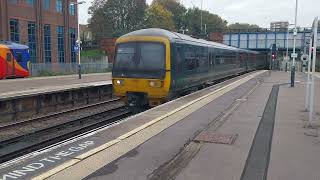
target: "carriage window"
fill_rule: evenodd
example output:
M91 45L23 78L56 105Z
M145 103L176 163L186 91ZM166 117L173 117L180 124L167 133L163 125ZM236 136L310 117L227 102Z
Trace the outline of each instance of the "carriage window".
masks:
M198 53L199 63L199 67L201 67L203 69L207 69L208 67L208 48L204 47L200 47Z
M224 56L220 55L216 55L215 60L216 58L216 63L215 64L219 65L220 64L224 64L225 63Z
M9 53L7 53L6 58L7 61L11 61L11 54Z
M187 47L187 51L185 53L185 69L188 70L192 70L197 68L198 66L199 68L199 62L197 58L193 47L192 46L188 46L190 47Z
M177 55L176 57L177 61L176 59L177 65L177 72L182 72L183 70L183 47L179 46L177 46L177 47L176 51L177 49L176 55Z
M22 54L21 53L17 53L17 60L18 62L22 62Z

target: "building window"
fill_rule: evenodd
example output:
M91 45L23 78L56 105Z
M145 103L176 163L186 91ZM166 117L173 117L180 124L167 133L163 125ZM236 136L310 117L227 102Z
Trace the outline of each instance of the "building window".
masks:
M50 0L43 0L43 6L44 10L49 10L50 8Z
M10 19L10 37L11 41L19 43L20 39L19 28L19 23L18 19Z
M36 27L35 22L28 22L28 43L30 55L31 62L36 63Z
M45 61L46 63L50 63L51 61L51 30L50 25L44 25L44 55Z
M71 62L76 62L76 53L75 49L76 41L76 29L74 28L70 28L69 32L70 36L71 52Z
M58 58L60 63L61 63L65 62L64 55L64 27L60 26L57 27L57 31L58 47Z
M69 14L73 16L75 15L76 7L75 9L76 5L72 3L69 5Z
M30 6L34 6L35 1L33 0L26 0L26 3Z
M56 0L56 11L59 12L63 12L63 5L62 0Z

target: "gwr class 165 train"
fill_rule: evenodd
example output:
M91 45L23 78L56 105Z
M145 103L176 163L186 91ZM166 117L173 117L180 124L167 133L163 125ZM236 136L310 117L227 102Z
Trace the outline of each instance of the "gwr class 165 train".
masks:
M210 83L216 80L258 69L265 69L267 60L265 55L252 51L237 48L218 43L193 38L189 36L161 29L153 29L145 29L132 32L121 37L116 42L116 54L112 74L112 80L115 95L122 98L129 106L156 106L182 94L188 90L192 90Z

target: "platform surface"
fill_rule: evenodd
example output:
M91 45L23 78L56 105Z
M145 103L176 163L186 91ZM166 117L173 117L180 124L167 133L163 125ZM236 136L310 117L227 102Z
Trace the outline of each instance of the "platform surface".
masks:
M12 97L21 95L26 94L31 94L45 92L52 90L60 90L81 87L103 84L107 83L111 84L111 73L100 73L96 74L86 74L82 75L82 79L78 79L78 75L55 76L49 77L37 77L33 78L15 79L10 79L0 80L0 97Z
M308 113L304 111L305 104L305 75L298 72L294 89L289 87L289 73L281 72L266 72L258 71L234 79L165 104L130 118L111 127L104 128L98 131L41 153L35 153L26 158L0 166L0 176L9 175L17 177L19 174L14 174L27 167L35 167L33 172L26 172L20 178L49 179L113 179L129 180L152 179L172 179L183 180L187 179L234 180L253 180L260 179L281 180L285 179L296 180L306 179L315 180L320 179L320 173L318 166L320 159L320 138L317 133L317 129L304 128L308 125ZM236 139L229 144L223 138L213 143L194 140L203 132L208 132L225 138L229 135L235 135ZM320 120L320 79L316 79L315 116L312 126L318 127Z

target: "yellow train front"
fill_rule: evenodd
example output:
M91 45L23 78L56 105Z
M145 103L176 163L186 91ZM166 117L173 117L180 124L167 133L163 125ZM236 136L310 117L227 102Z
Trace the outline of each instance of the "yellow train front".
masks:
M116 55L113 67L112 77L114 92L115 95L121 98L131 107L156 106L171 99L187 92L196 90L203 87L213 81L246 72L265 68L267 60L265 56L255 52L228 46L221 44L194 38L181 34L160 29L144 29L129 33L119 38L116 42Z
M141 33L135 34L134 32L119 38L116 43L116 56L113 67L112 78L115 95L122 98L129 106L156 106L164 102L168 96L170 85L170 42L167 38L153 35L145 35L145 33Z

